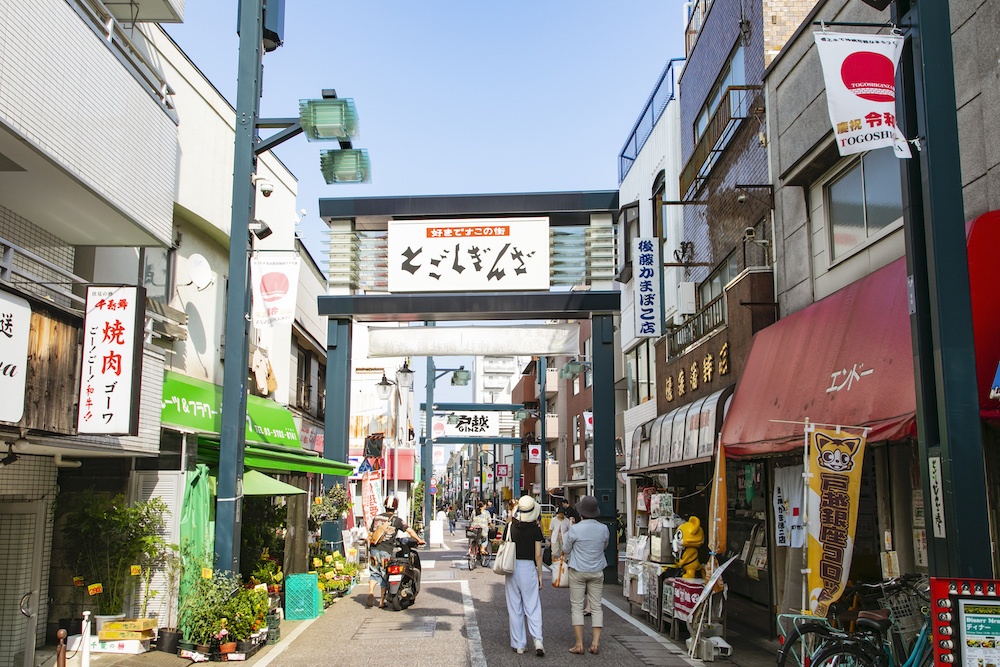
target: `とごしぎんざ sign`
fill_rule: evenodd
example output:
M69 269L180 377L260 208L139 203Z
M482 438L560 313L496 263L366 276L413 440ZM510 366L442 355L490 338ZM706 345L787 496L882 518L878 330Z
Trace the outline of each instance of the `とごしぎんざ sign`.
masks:
M410 221L389 221L388 226L388 287L390 292L549 290L549 221L546 217L524 218L446 219Z
M138 435L139 401L142 356L141 347L144 334L145 290L136 286L106 285L88 285L87 290L83 334L82 360L77 428L78 433L112 435Z

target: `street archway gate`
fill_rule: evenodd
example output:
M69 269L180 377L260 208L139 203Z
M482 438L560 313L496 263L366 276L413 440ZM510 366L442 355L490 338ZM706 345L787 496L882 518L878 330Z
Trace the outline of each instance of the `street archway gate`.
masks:
M352 322L449 321L571 320L590 319L592 323L592 350L594 433L594 492L600 508L602 521L612 528L616 514L616 499L614 361L614 315L620 311L620 294L616 291L581 291L571 292L455 293L322 296L318 299L319 315L328 317L326 397L324 457L339 461L348 460L350 402L351 356ZM605 581L615 581L617 576L617 549L612 539L608 548L608 567L605 573ZM431 460L423 460L422 480L431 478ZM339 524L330 539L340 541Z

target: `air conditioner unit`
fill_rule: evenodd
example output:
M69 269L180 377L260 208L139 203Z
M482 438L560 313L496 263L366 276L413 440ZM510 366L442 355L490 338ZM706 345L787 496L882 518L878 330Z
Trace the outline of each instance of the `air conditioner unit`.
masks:
M680 282L678 285L678 302L677 300L678 313L682 315L692 315L696 313L696 284L693 282Z

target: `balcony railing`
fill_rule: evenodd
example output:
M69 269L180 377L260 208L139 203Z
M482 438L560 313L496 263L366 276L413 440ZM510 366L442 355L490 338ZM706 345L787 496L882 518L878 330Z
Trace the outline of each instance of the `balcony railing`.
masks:
M718 108L709 121L705 130L697 142L691 156L681 173L679 181L681 196L687 198L691 188L699 189L730 142L743 121L754 113L760 104L760 94L761 86L732 86L727 88Z
M693 49L699 35L706 16L713 3L713 0L696 0L690 5L685 34L685 54L689 56Z
M47 300L59 305L82 313L86 299L72 291L73 285L86 286L88 281L31 252L19 247L0 237L0 282Z
M726 305L726 296L724 292L710 302L706 306L679 325L668 332L668 353L671 358L682 353L685 348L703 338L720 326L726 323L727 312Z
M619 155L619 185L622 183L670 100L674 99L676 95L676 85L674 67L674 62L683 62L683 58L674 58L668 62L647 101Z

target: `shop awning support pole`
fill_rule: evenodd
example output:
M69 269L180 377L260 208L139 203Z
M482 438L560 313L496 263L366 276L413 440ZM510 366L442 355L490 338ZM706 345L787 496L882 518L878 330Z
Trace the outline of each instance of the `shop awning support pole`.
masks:
M910 25L910 35L900 64L905 97L901 108L906 136L917 137L924 148L901 165L904 197L904 219L913 346L919 449L930 575L976 578L993 577L992 556L977 387L966 240L949 2L930 0L897 0L892 7L895 25Z
M593 487L600 511L600 521L608 527L610 538L606 549L607 565L604 572L606 584L616 584L618 575L618 552L616 540L617 474L615 443L614 348L614 325L612 316L594 314L592 318L593 366L592 403L594 414L593 464L594 476Z

